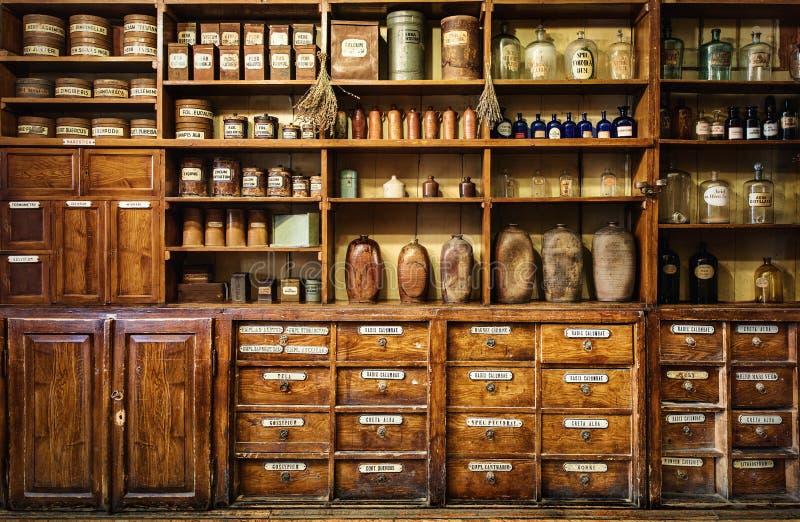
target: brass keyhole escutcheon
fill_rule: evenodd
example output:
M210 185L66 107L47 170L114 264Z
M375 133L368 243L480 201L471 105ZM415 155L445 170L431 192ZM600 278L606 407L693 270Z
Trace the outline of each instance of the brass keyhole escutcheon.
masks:
M291 478L290 473L286 471L283 471L280 476L280 480L283 482L289 482Z
M766 387L763 383L759 382L757 384L756 382L755 388L760 394L764 394L767 392Z
M676 472L677 478L684 481L688 480L688 475L685 470L679 468Z
M765 438L767 437L767 433L765 429L763 427L759 426L755 428L755 434L760 437Z
M490 393L494 393L496 390L495 384L492 382L488 382L486 385L486 390Z
M490 471L486 473L486 482L491 485L497 484L496 483L496 478L495 474L491 471Z
M580 391L583 395L587 396L591 395L591 388L588 384L584 383L580 385Z
M684 425L682 428L682 430L685 436L689 437L693 436L693 433L691 429L688 425Z
M583 348L586 352L591 352L593 348L592 340L587 339L585 340L584 340L582 344Z
M683 385L682 385L684 389L685 390L690 393L694 393L696 390L692 382L690 381L684 381Z
M378 337L377 343L379 347L384 348L386 347L388 342L386 338L384 337L380 337L379 339Z
M696 345L696 340L691 336L687 336L685 339L686 345L692 348L694 348Z
M583 430L581 433L581 437L583 441L589 442L591 438L591 434L590 431L586 430Z
M486 342L486 346L489 348L494 348L496 344L495 339L491 338L488 338Z
M763 346L764 343L763 342L759 337L755 336L752 340L752 344L756 347L760 347Z
M494 440L495 436L495 434L493 430L491 429L487 429L485 433L486 439L492 441Z
M584 474L580 476L579 481L581 485L581 486L586 487L588 486L590 482L590 478L589 476Z
M387 431L385 426L379 426L376 431L378 437L382 439L386 437L386 431Z
M382 393L386 393L388 390L388 384L384 381L382 380L377 383L378 392Z
M378 483L383 484L387 482L388 480L387 476L385 474L381 473L376 476L376 480Z
M284 393L288 393L290 390L290 386L289 382L285 380L281 380L280 383L279 387L280 391Z
M279 343L281 346L285 346L288 344L288 340L289 340L287 335L281 335L279 339Z
M279 432L279 439L282 441L284 441L288 439L289 437L289 430L287 429L281 429Z

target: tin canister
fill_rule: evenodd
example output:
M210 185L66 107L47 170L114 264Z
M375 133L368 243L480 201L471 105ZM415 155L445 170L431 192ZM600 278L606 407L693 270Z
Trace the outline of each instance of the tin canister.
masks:
M358 197L358 175L356 170L348 169L343 169L340 173L340 197L345 198L354 198Z
M276 117L265 114L263 116L259 115L254 117L254 128L253 137L257 139L276 139L278 136L278 120Z
M315 279L307 279L303 281L305 290L304 293L306 303L316 303L321 302L321 280Z
M300 175L293 175L292 178L292 197L309 197L310 191L310 181L308 176Z
M389 80L419 80L424 79L425 62L424 57L424 34L425 18L422 12L410 10L393 11L387 15Z

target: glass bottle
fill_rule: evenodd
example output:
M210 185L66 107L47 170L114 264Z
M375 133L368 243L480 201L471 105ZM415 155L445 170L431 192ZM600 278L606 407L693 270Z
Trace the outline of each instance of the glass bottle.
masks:
M700 184L698 192L698 199L699 223L718 223L717 224L730 223L730 190L729 183L718 178L718 171L712 171L710 179L704 181Z
M797 112L792 109L791 101L788 97L784 103L784 109L781 114L780 124L781 128L780 135L782 140L798 139L798 119Z
M508 32L508 23L504 21L500 23L501 33L493 37L491 43L492 77L495 79L519 79L520 75L520 66L521 48L519 40L513 35Z
M492 138L512 138L512 123L505 115L505 108L501 108L501 119L497 122L495 124L490 134Z
M500 188L500 197L512 198L516 197L517 192L516 189L516 180L512 177L510 172L506 169L503 169L501 182L502 184Z
M592 124L587 118L587 113L582 113L582 120L578 124L578 133L579 137L584 138L590 138L594 137Z
M579 137L578 132L577 124L572 121L572 113L567 111L566 116L566 120L562 126L562 138L575 138Z
M671 121L672 128L671 133L672 138L675 139L688 140L692 138L692 124L693 122L691 109L685 105L684 100L679 100L677 104L673 109Z
M713 304L718 302L718 279L717 275L718 263L716 257L707 251L705 243L700 243L698 251L690 259L689 264L690 286L690 302L697 304Z
M771 72L772 50L770 45L761 41L761 33L760 28L756 25L751 33L752 39L751 43L740 48L739 53L739 67L742 72L742 79L748 81L767 81L771 80Z
M663 29L663 35L661 43L661 73L662 79L676 79L678 80L682 78L682 64L683 60L684 44L682 40L671 36L671 26L667 23Z
M601 111L601 119L598 123L596 127L597 133L597 138L611 138L611 122L606 119L606 111Z
M512 127L512 132L513 138L518 139L528 139L528 128L527 121L522 117L522 113L517 114L518 119L514 123Z
M659 223L676 224L686 224L690 223L690 199L692 184L690 173L677 169L670 165L662 177L666 182L666 186L663 187L658 199L659 219Z
M680 282L680 260L678 255L670 248L666 238L660 238L660 242L658 265L658 304L675 304L679 302Z
M546 29L540 24L536 30L536 34L537 38L526 46L524 54L525 64L525 77L535 80L554 80L556 76L557 66L557 53L554 45L546 36Z
M669 110L666 105L662 99L662 103L660 109L660 138L664 139L668 139L672 138L671 123L671 116Z
M537 113L535 121L531 123L530 130L530 137L536 139L547 139L547 125L541 118L541 114Z
M548 197L547 191L547 187L546 178L542 174L540 170L536 170L534 174L531 179L531 197L536 198L541 198Z
M733 49L732 45L719 39L721 31L718 27L711 30L711 41L705 43L700 46L698 52L698 79L703 80L731 80L731 60Z
M632 45L624 41L622 30L617 30L617 41L610 45L608 51L610 79L614 80L625 80L633 78L634 58Z
M611 128L612 138L636 138L637 136L636 123L634 119L628 115L629 106L620 106L618 109L620 114L613 122Z
M577 182L573 176L566 170L563 170L559 178L559 197L576 197L578 191L576 186Z
M711 127L711 133L710 140L725 140L725 118L722 110L713 110L713 117Z
M771 263L771 257L763 258L763 264L757 268L754 274L755 302L759 303L783 303L783 275L780 269Z
M547 125L547 135L548 139L561 139L562 129L561 122L557 118L557 114L552 114L552 120Z
M743 219L743 223L748 224L770 224L774 222L774 185L772 181L764 178L763 173L763 165L759 162L754 163L754 178L745 182L743 188L743 193L744 201L742 207L744 212Z
M565 61L565 68L568 80L587 80L596 78L597 61L598 51L595 42L584 37L584 31L578 31L576 40L567 45L564 53Z
M758 117L758 110L757 106L747 106L744 126L745 128L745 140L757 140L761 139L761 123Z
M704 110L698 110L698 115L695 121L694 130L694 136L697 141L708 141L711 137L711 133L712 119L704 115Z
M606 197L611 197L616 196L617 182L617 177L609 168L605 168L601 175L600 181L601 189L601 196Z
M800 42L796 42L790 46L788 50L789 58L788 64L789 74L792 79L796 81L800 81Z
M775 100L773 96L768 96L765 101L765 111L766 115L761 125L762 135L765 140L776 140L780 139L779 132L779 123L776 112Z
M725 121L725 139L730 140L744 139L744 123L739 114L739 109L735 105L728 108L728 117Z

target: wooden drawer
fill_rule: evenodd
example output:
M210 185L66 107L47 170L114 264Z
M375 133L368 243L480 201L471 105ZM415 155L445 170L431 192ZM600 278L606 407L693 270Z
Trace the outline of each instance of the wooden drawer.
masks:
M238 369L238 405L329 405L330 373L329 368L261 367L244 367Z
M79 149L4 149L2 153L2 160L0 164L0 174L3 178L0 182L0 195L7 198L24 197L70 196L78 194Z
M237 339L237 356L239 360L289 361L312 360L322 360L326 361L330 359L330 323L257 323L243 322L239 324Z
M237 460L239 483L239 494L243 497L274 498L305 498L322 500L327 499L329 475L328 460L287 459L273 460L246 460Z
M788 327L787 323L740 323L732 325L731 341L732 351L732 359L737 360L766 361L786 360L789 358Z
M702 322L684 321L680 322L665 322L660 325L660 355L662 360L721 361L723 357L723 325L719 322Z
M716 432L716 414L712 412L682 412L662 413L661 427L662 437L662 450L711 449L715 448Z
M424 361L428 359L429 336L427 323L395 323L351 324L347 323L337 325L337 358L344 361L351 360L378 361Z
M337 387L337 403L342 405L427 405L428 377L427 368L339 368L338 372Z
M633 325L573 325L545 324L540 327L541 331L541 359L543 363L568 363L631 364L633 360Z
M51 246L51 204L46 201L14 201L3 203L0 207L0 249L7 250L49 250Z
M153 195L157 195L157 173L160 167L160 161L163 151L153 150L85 149L82 160L85 165L85 175L81 192L86 195L114 195L128 197L139 197Z
M719 369L715 367L661 367L661 400L668 402L686 402L717 403L719 399Z
M688 495L707 495L716 493L717 461L713 458L687 457L661 457L662 489L663 493L670 493Z
M735 368L731 371L732 389L732 403L734 408L776 408L791 407L793 403L794 370L790 368Z
M509 459L498 459L486 460L474 459L448 459L447 464L447 496L449 500L536 500L536 464L535 460Z
M342 500L423 500L427 498L427 464L425 460L340 460L335 463L335 498Z
M329 415L322 413L261 413L239 412L236 416L236 452L245 452L297 453L306 452L320 452L329 450L330 426Z
M792 414L787 412L739 411L733 411L732 416L732 439L734 447L749 448L763 448L767 447L784 448L792 448Z
M631 418L627 415L565 415L543 414L541 431L542 437L542 454L595 454L599 455L616 454L624 454L629 455L631 451Z
M492 407L500 406L505 407L533 407L535 403L535 373L534 368L526 367L449 367L447 371L447 400L449 406Z
M523 323L498 324L492 323L449 323L447 337L448 351L448 360L457 361L482 361L486 360L511 361L535 360L535 328L533 324Z
M336 450L341 451L362 451L366 449L370 451L425 451L427 447L427 416L423 413L408 414L360 413L349 413L336 415Z
M793 484L797 479L797 460L771 459L733 459L732 485L734 496L761 495L782 495L787 493L787 471L789 471L790 480Z
M591 370L577 369L573 370L555 369L547 369L541 371L542 379L542 407L550 408L630 408L632 404L631 399L631 382L630 371L614 369L604 370Z
M512 414L452 413L447 415L447 433L446 437L448 454L495 455L505 455L525 453L531 454L535 451L534 444L536 433L536 416L531 414Z
M51 303L50 278L50 269L51 259L50 255L0 255L0 304L47 304Z
M556 460L547 460L542 463L541 478L543 499L607 499L624 500L630 498L630 475L629 462L621 461L607 461L601 462L572 460L568 461Z

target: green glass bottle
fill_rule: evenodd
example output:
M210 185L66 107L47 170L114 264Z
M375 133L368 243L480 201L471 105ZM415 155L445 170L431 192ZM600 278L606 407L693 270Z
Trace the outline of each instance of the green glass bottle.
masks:
M711 30L712 40L701 45L698 51L699 66L698 67L698 78L702 80L731 80L731 61L733 50L733 46L726 42L720 40L721 29L715 28Z

